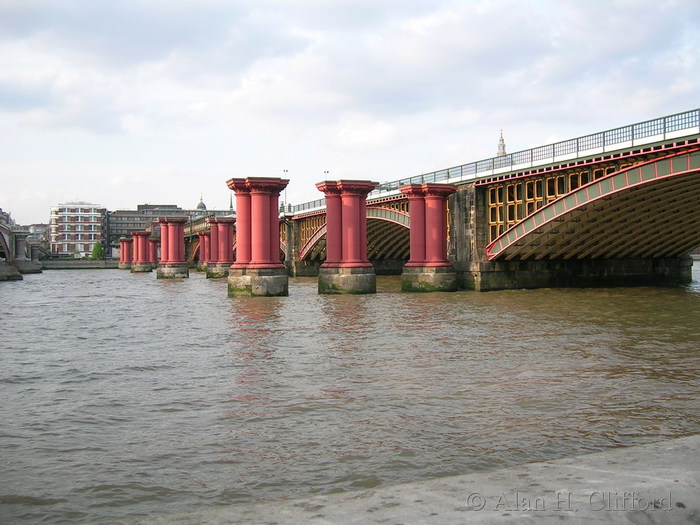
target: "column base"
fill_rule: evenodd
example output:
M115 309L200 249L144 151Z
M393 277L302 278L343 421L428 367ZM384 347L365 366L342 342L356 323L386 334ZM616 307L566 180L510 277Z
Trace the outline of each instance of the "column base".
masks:
M157 269L156 276L159 279L170 279L189 278L189 267L187 263L183 263L179 264L171 264L159 265Z
M10 263L13 266L22 274L42 273L41 263L25 259L21 259L19 260L15 260Z
M232 268L230 267L228 271L228 297L241 296L288 296L288 276L285 268Z
M0 281L23 280L21 273L14 267L4 261L0 261Z
M138 273L151 272L153 269L153 264L149 262L147 263L131 263L131 267L130 268L132 273Z
M123 270L129 270L131 269L132 263L129 263L122 262L118 263L118 269Z
M217 264L207 264L205 269L207 278L222 278L228 276L231 263Z
M457 290L457 275L453 267L451 266L405 266L401 276L401 290L405 292L449 292Z
M373 267L369 266L359 267L325 267L321 266L319 270L318 283L318 294L361 294L376 293L376 276Z

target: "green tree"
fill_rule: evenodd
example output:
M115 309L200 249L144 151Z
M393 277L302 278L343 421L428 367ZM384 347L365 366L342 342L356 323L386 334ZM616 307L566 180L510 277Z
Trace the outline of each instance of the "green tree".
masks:
M94 260L99 260L103 259L104 255L104 250L101 242L96 242L98 243L95 243L93 248L91 258Z

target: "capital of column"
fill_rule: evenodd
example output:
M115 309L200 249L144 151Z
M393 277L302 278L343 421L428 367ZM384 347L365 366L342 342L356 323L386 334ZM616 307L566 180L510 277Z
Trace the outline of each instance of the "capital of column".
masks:
M246 177L246 182L251 192L278 193L282 191L288 184L290 180L278 178L254 177Z
M143 231L136 231L138 232L133 232L130 234L134 237L149 237L151 234L151 232Z
M236 193L258 192L271 193L278 193L288 185L289 181L288 179L277 178L273 177L248 177L246 178L232 178L227 181L227 186Z
M444 184L427 183L423 184L411 184L400 187L399 191L409 197L416 197L435 196L446 197L457 191L457 186L450 184Z
M408 185L402 186L398 188L400 192L408 197L409 199L414 198L423 198L425 195L425 185L421 184L410 184Z
M186 217L162 217L164 218L159 218L158 221L161 224L184 224L190 220Z
M324 181L316 184L317 189L327 195L329 194L334 195L338 195L341 193L341 189L339 188L338 181Z
M229 189L233 190L236 193L245 193L249 192L249 188L246 183L246 179L242 178L230 178L226 183Z
M453 193L457 192L457 186L450 184L439 184L429 183L423 185L426 196L431 196L447 197Z
M377 187L377 183L369 181L353 180L341 180L337 182L338 187L343 194L353 194L365 196Z

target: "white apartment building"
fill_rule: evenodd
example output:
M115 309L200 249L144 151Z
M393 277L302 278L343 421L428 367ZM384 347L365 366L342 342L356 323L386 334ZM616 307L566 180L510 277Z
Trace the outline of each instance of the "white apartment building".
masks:
M51 252L53 256L84 257L91 256L95 244L102 241L103 224L106 212L105 208L99 205L80 201L81 202L68 202L51 207L50 218L50 240Z

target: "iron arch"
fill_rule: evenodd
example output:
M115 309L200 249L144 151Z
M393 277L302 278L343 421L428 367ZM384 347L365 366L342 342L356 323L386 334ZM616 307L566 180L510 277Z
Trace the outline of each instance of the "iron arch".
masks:
M686 254L700 243L700 148L691 151L667 156L612 173L563 196L536 211L508 230L486 247L489 260L498 260L677 257Z

